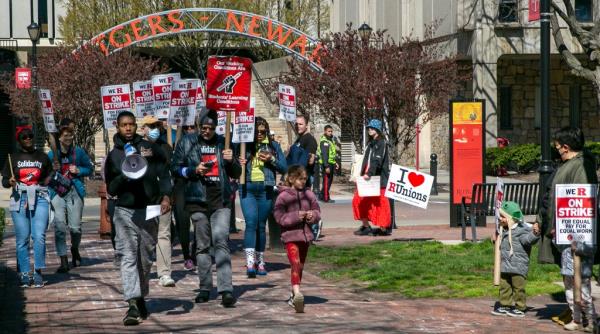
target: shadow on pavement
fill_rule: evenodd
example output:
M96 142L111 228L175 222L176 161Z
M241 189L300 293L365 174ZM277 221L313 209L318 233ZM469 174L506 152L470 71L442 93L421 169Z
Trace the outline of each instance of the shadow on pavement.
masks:
M5 263L0 263L0 333L24 333L28 331L28 327L29 325L25 318L25 297L23 289L18 286L18 279L17 272L12 269L7 267Z

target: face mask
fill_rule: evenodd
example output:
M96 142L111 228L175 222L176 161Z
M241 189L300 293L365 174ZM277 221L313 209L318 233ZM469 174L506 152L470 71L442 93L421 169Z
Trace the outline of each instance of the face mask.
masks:
M148 136L152 141L156 141L159 138L160 134L160 130L158 129L152 129L148 132Z

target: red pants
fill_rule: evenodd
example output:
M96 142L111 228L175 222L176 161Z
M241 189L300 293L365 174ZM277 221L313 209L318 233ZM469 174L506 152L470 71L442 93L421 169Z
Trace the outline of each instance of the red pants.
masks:
M303 269L307 254L309 245L309 243L303 242L289 242L285 244L288 257L291 267L291 281L292 285L299 285L301 281Z
M375 226L385 229L390 227L391 223L391 210L389 200L385 195L385 188L381 188L380 196L376 197L359 197L357 190L355 190L352 202L354 218L356 220L368 219Z

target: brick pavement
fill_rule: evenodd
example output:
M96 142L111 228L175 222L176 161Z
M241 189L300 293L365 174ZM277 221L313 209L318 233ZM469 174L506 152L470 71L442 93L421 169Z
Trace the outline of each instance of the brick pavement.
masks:
M385 332L402 333L550 333L563 331L546 319L559 308L560 303L548 297L530 298L529 303L533 308L524 319L497 318L489 314L493 301L487 298L462 300L411 300L394 298L389 295L355 291L350 287L341 287L306 272L303 283L307 306L305 314L297 314L284 302L289 293L289 267L283 254L268 253L270 271L268 277L253 279L245 278L243 253L241 249L241 233L232 236L235 293L239 300L235 309L223 309L217 299L201 305L193 304L197 280L195 273L183 270L179 248L175 252L176 257L173 263L173 276L177 282L175 289L158 287L156 276L152 279L148 307L152 315L139 326L127 328L122 326L121 320L126 309L121 296L121 283L119 273L112 263L113 254L110 241L97 239L97 223L87 223L81 249L85 266L71 270L68 275L53 274L58 265L53 243L53 233L49 233L46 276L47 286L41 289L18 289L15 273L14 238L9 231L0 252L0 286L2 301L0 308L0 333L19 333L25 330L30 333L167 333L174 332L197 333L381 333ZM455 239L460 230L435 227L406 227L395 231L391 238L418 238L424 235ZM327 229L321 245L351 244L381 239L351 236L351 229Z

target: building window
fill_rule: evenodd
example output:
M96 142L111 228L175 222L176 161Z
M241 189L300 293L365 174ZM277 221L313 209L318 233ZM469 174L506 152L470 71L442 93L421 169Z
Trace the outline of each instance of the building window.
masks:
M41 32L40 37L43 38L48 38L48 1L46 0L38 0L38 24L41 28Z
M569 87L569 122L571 127L576 127L581 128L581 86L578 84L574 84Z
M500 0L499 5L498 20L501 22L518 22L518 0Z
M593 1L591 0L575 0L575 14L577 21L582 22L592 22L593 20Z
M505 86L500 88L500 99L499 97L500 104L500 130L512 130L513 127L512 122L512 86Z

